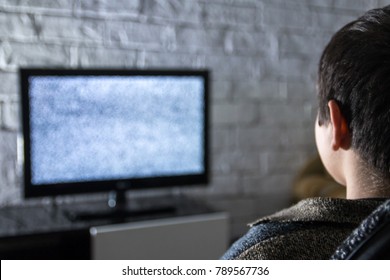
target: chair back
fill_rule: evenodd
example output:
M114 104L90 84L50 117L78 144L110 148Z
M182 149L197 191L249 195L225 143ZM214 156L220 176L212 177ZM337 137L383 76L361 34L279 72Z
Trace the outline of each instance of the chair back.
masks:
M374 259L378 260L381 259L390 259L390 199L387 200L369 215L337 249L331 259L340 260L348 260L357 259L361 260Z

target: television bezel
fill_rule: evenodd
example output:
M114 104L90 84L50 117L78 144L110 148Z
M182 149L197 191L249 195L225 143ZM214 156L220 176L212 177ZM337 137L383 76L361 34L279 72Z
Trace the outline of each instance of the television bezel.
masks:
M209 148L210 137L209 128L209 70L205 69L114 69L92 69L80 68L76 69L44 68L20 68L19 73L20 83L21 113L23 140L23 183L24 197L26 198L77 194L106 192L119 190L121 191L145 189L156 188L156 189L172 187L201 186L206 186L209 181L209 167L210 163ZM29 77L33 76L196 76L204 78L204 115L203 132L204 154L203 158L204 172L199 174L175 175L138 178L114 179L97 181L73 182L50 184L40 184L34 185L31 181L31 162L30 151L31 147L30 130L30 111L29 88Z

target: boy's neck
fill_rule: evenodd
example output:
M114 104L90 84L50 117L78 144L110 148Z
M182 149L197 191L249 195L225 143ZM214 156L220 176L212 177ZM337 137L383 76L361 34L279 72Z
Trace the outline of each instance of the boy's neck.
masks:
M363 166L363 162L356 154L348 157L346 161L345 167L346 189L346 195L347 199L356 199L379 198L390 198L390 184L389 179L384 176L379 175L375 172Z

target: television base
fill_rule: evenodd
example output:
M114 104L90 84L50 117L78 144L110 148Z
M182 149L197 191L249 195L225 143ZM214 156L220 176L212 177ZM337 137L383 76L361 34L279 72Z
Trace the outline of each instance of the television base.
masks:
M108 196L107 204L93 207L93 206L86 209L68 209L64 210L67 217L72 221L102 220L122 221L127 219L131 219L139 217L169 215L175 214L177 206L173 199L162 199L162 198L155 200L132 200L131 202L126 199L126 191L123 189L118 189L109 193Z

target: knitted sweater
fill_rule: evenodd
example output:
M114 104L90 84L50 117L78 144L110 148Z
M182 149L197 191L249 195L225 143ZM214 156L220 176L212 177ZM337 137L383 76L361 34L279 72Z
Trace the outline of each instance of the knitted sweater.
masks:
M276 214L259 219L250 225L251 227L247 234L233 244L229 250L225 253L222 259L248 259L252 260L263 259L274 259L278 260L287 259L329 259L333 254L336 249L343 241L360 223L363 219L367 216L385 200L383 199L369 199L353 200L329 198L310 198L304 200L293 206L276 213Z

